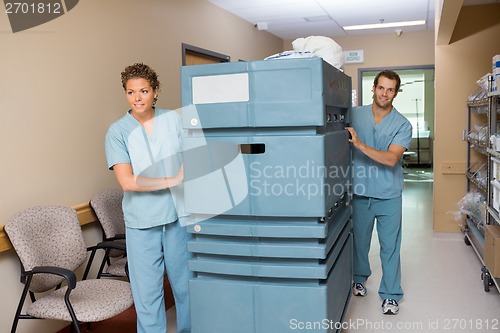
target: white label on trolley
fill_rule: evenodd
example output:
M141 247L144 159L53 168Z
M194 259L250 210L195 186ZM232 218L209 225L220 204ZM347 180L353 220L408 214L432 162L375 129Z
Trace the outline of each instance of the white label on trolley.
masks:
M249 82L248 73L238 73L234 74L229 74L206 76L192 77L192 96L193 104L207 104L218 103L241 102L249 102Z

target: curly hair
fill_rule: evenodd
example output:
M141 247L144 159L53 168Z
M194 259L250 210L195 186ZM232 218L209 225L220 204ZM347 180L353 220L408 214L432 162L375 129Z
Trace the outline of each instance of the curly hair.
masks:
M137 78L141 78L147 80L150 84L154 91L155 90L160 87L160 83L158 79L158 76L154 70L148 66L142 63L136 63L125 68L121 75L122 86L126 91L126 84L129 79Z

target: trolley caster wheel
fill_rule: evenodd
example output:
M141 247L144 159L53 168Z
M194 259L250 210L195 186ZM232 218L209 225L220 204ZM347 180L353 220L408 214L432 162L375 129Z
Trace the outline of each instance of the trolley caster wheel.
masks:
M471 244L471 243L468 237L466 236L464 236L464 241L466 245L470 246Z
M493 281L490 274L484 266L482 269L481 278L483 281L484 290L485 292L489 292L490 290L490 286L494 285L493 284Z

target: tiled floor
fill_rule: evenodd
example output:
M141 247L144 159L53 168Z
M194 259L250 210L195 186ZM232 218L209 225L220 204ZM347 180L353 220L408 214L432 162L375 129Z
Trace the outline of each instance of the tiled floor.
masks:
M381 313L381 301L377 293L381 275L378 244L375 232L370 255L373 274L367 282L368 295L364 298L352 297L344 321L347 328L341 332L351 333L374 332L500 332L500 296L497 289L493 286L488 293L484 291L481 275L482 264L471 247L465 245L463 234L446 234L432 233L432 182L422 182L410 181L405 183L405 189L403 193L403 239L401 256L402 262L402 285L406 295L400 303L400 313L396 316L388 316Z

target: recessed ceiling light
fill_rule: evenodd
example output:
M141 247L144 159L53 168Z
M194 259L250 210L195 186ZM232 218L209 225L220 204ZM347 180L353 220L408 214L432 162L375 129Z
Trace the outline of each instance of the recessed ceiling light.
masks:
M383 22L374 24L359 25L345 26L342 28L345 30L362 30L369 29L388 28L401 27L408 26L425 25L426 21L424 20L419 20L417 21L411 21L395 22L391 22L387 23Z
M304 20L308 22L313 22L330 21L331 19L331 17L327 15L322 15L322 16L304 17Z

